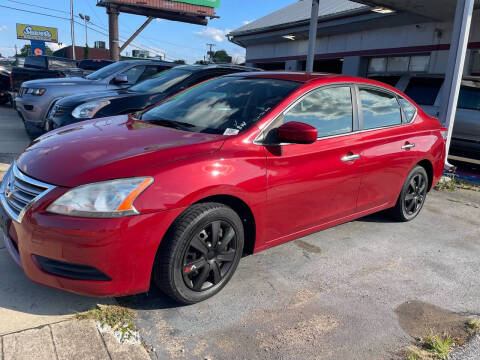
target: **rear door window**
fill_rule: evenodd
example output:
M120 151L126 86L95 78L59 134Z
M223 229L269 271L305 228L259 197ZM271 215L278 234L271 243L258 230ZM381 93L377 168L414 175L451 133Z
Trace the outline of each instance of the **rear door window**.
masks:
M360 88L359 92L362 107L363 127L365 129L373 129L402 124L402 117L399 104L395 95L383 91L367 88Z
M414 77L410 81L405 92L408 96L414 100L417 104L430 106L434 105L444 80L440 78L421 78Z
M353 130L353 113L351 89L348 85L317 90L304 98L288 111L284 115L284 123L295 121L309 124L317 129L319 138L324 137L349 133Z

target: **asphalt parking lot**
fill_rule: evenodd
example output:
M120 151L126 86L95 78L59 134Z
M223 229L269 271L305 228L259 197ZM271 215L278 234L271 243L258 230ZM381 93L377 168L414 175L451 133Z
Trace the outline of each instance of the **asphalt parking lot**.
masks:
M411 223L396 223L380 213L332 228L243 259L233 279L222 292L210 300L191 306L178 306L154 289L149 293L115 300L137 311L138 326L145 342L153 348L152 359L384 359L397 358L400 350L427 331L448 328L447 322L455 315L464 317L480 315L480 287L478 277L480 262L480 192L461 190L453 193L432 191L421 214ZM67 294L32 284L8 257L7 251L0 246L0 330L0 334L13 330L4 328L10 319L23 318L23 328L29 324L33 327L92 306L100 300ZM0 163L6 163L29 142L12 108L0 107Z

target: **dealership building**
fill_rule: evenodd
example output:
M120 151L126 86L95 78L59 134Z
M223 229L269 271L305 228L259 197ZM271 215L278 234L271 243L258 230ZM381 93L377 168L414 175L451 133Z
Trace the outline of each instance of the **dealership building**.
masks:
M443 16L442 11L435 10L422 16L419 12L396 11L383 7L370 6L346 0L320 0L320 4L315 52L314 71L346 74L365 77L384 76L387 81L389 75L393 76L389 82L395 82L403 74L445 74L448 62L450 44L453 26L453 16ZM231 32L229 36L230 41L246 48L246 64L270 70L305 70L306 65L310 17L312 4L310 0L299 0L293 4L265 16ZM480 75L480 18L474 13L465 67L464 75ZM444 6L438 1L438 7Z

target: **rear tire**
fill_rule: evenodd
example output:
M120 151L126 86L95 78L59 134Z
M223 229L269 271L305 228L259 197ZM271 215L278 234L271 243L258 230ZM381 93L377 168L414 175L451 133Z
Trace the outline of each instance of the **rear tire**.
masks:
M396 219L400 221L407 222L412 220L418 216L424 205L428 190L429 178L424 168L418 165L412 169L403 186L395 207L391 209L390 214Z
M191 304L199 302L211 297L217 293L226 285L233 275L242 255L244 243L244 231L241 219L234 210L222 204L216 203L203 203L191 206L176 220L162 241L155 262L153 272L154 282L166 295L183 304Z

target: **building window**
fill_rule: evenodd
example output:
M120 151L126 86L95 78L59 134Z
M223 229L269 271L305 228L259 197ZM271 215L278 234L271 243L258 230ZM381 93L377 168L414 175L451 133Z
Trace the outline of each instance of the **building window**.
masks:
M388 58L387 67L387 72L393 73L392 72L398 73L403 72L408 72L409 68L410 57L394 56L396 57L390 57Z
M377 73L396 73L419 72L427 72L429 67L430 59L430 55L416 55L414 56L399 56L381 57L371 58L369 62L369 67L368 71L370 74Z
M471 75L480 75L480 51L476 50L478 51L472 51L471 58Z

